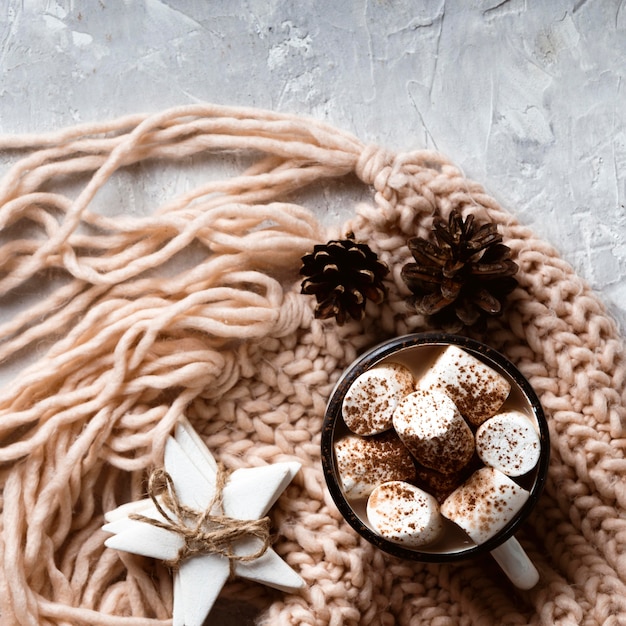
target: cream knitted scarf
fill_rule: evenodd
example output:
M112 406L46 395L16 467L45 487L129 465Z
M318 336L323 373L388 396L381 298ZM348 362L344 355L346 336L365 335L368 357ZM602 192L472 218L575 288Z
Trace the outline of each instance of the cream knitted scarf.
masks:
M144 497L146 472L161 462L164 443L178 416L185 413L216 457L230 469L296 459L304 467L270 512L277 537L274 548L308 582L305 590L289 595L238 580L227 584L214 611L228 603L254 608L258 625L370 625L620 624L626 617L625 367L622 341L601 303L554 249L533 235L441 155L424 151L396 155L317 121L265 111L209 106L191 106L43 135L0 136L0 149L8 150L13 163L0 182L0 305L4 310L0 332L0 360L8 364L27 355L30 362L3 390L0 399L0 477L2 488L0 551L0 612L2 624L149 625L170 623L172 599L171 574L161 563L104 548L103 513L124 502ZM397 560L364 542L343 521L327 493L320 465L320 428L327 399L337 377L362 349L390 336L427 329L424 320L408 311L400 269L409 258L406 239L428 230L434 210L447 214L455 206L497 223L520 268L518 288L511 294L506 315L491 325L485 340L513 360L538 392L549 419L553 449L547 487L534 513L517 536L541 572L541 583L529 592L514 591L488 557L460 564L434 565ZM317 243L351 230L393 269L387 278L388 300L380 307L368 307L365 321L342 326L313 319L311 298L300 294L299 259ZM207 171L205 182L173 197L144 217L123 210L97 212L95 197L115 175L140 178L146 163L165 169L178 161ZM334 183L370 186L372 194L341 232L323 228L302 204L306 186ZM246 164L239 173L219 180L211 169L222 150Z

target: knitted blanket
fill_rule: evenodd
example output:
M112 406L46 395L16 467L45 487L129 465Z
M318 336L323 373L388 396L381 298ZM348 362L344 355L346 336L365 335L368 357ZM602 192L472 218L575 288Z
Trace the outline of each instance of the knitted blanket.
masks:
M104 547L103 514L125 502L145 497L145 475L162 460L164 443L179 415L186 415L217 459L230 469L298 459L303 468L271 510L276 551L306 580L306 589L290 595L236 579L226 585L207 623L219 624L233 610L256 624L418 626L521 624L620 624L626 620L626 577L624 348L615 326L599 300L553 248L534 235L443 156L426 150L397 155L314 120L257 110L198 105L39 135L0 137L0 146L13 161L0 183L0 292L5 312L0 330L2 363L28 362L0 395L0 479L2 484L0 550L0 613L3 624L148 625L171 623L172 573L159 562ZM327 493L320 462L320 430L327 400L338 376L361 351L388 337L428 329L427 320L408 309L400 268L410 259L406 239L429 232L434 211L447 215L453 207L497 224L520 269L504 315L491 321L482 339L513 361L537 391L549 421L552 446L548 482L537 507L516 535L540 572L541 582L529 592L513 589L489 556L452 564L426 564L395 559L364 541L344 521ZM343 325L314 319L312 298L300 294L299 259L315 245L351 231L392 269L385 281L389 296L381 306L368 305L364 320ZM110 180L124 175L140 190L142 176L174 172L173 163L206 172L198 186L181 191L146 215L134 215L110 189ZM341 230L322 226L305 205L320 184L332 206L333 190L348 185L372 191ZM241 171L220 178L219 155L235 161Z

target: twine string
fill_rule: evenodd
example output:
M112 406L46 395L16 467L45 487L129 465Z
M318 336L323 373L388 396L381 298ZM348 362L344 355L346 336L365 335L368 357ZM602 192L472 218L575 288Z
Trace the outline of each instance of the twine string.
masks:
M140 521L178 534L185 541L174 558L164 562L169 567L176 570L183 561L193 556L204 554L219 554L228 559L232 578L235 563L253 561L262 556L270 545L270 519L266 516L260 519L244 520L233 518L224 514L223 497L223 490L229 474L222 464L218 464L214 497L203 512L184 505L179 499L172 477L162 468L157 468L151 473L148 484L148 495L164 520L159 520L139 514L131 514L130 519ZM237 542L250 536L261 540L261 546L253 552L243 554L235 552L234 547Z

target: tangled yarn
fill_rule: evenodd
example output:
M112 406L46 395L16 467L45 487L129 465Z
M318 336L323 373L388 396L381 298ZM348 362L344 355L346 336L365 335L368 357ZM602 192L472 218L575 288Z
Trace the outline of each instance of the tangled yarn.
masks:
M171 572L158 562L104 548L103 512L144 496L148 471L161 463L164 444L178 416L185 413L218 459L229 469L297 459L303 468L269 513L278 538L273 548L308 582L304 591L287 594L236 581L227 584L221 596L253 607L258 625L377 626L532 624L621 624L626 614L625 368L622 340L599 300L556 252L506 212L487 193L439 154L423 151L396 155L314 120L258 110L198 105L39 135L0 136L0 145L15 161L0 182L0 292L6 313L0 326L0 363L29 362L5 387L0 397L0 614L3 624L152 626L171 623ZM497 223L519 266L519 287L511 294L506 315L490 325L487 342L513 360L537 391L549 419L553 449L547 487L536 509L517 536L539 569L542 582L529 592L512 589L488 556L469 562L439 565L402 561L377 550L355 534L342 519L326 490L320 463L320 432L326 401L338 376L362 349L391 336L427 328L424 320L407 310L400 268L409 259L406 238L425 234L435 209L444 215L457 206ZM305 187L342 177L373 189L371 202L360 204L345 229L370 245L392 269L387 279L389 298L383 306L368 308L365 320L340 327L313 318L311 301L298 293L300 256L332 235L296 199ZM211 178L174 196L146 216L98 212L96 197L113 178L148 163L165 168L175 160L209 168L209 154L242 155L243 171L220 180Z

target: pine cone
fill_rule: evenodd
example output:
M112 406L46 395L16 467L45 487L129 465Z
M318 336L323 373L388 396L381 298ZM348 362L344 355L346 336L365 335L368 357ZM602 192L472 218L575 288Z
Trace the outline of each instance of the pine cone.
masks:
M354 241L354 236L351 232L346 239L329 241L326 245L315 245L313 252L302 257L303 265L299 273L306 277L302 284L301 293L315 295L317 300L314 317L321 319L335 317L338 324L343 326L348 316L358 321L364 318L366 298L377 304L381 303L386 295L386 289L382 280L389 271L386 265L378 260L378 256L366 244Z
M487 315L501 314L506 297L518 284L514 277L519 267L510 257L510 249L504 244L495 224L487 223L479 226L475 224L473 215L469 215L464 221L459 211L453 209L447 222L440 216L435 217L433 228L435 244L418 237L408 240L408 246L416 262L404 265L400 274L414 295L410 302L418 313L427 315L436 324L448 330L457 331L464 327L476 326L485 321Z

